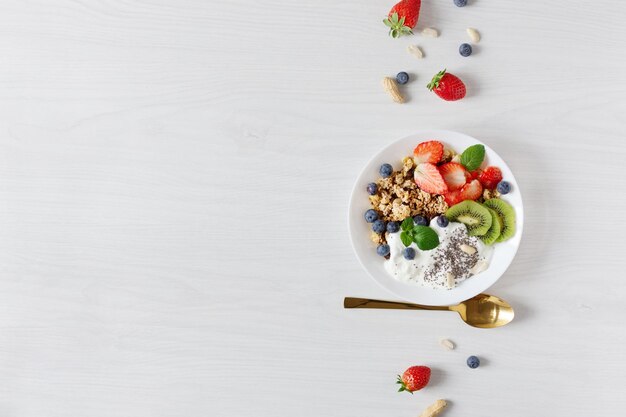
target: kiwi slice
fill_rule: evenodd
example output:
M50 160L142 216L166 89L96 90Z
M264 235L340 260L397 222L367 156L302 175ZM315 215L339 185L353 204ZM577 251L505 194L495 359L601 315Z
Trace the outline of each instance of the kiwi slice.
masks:
M457 221L466 224L469 236L482 236L490 229L492 222L492 217L487 208L474 201L466 200L451 207L446 211L445 216L451 221Z
M491 245L496 242L497 239L500 235L503 223L498 213L488 207L487 209L490 213L492 217L492 222L491 226L487 232L479 238L487 245Z
M495 211L502 221L502 228L499 236L496 240L496 242L502 242L511 238L515 233L515 212L512 206L499 198L486 200L484 203L485 206Z

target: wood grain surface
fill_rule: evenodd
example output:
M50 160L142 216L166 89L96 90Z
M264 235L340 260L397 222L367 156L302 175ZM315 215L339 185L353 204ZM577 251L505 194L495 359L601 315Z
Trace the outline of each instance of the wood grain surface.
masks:
M590 2L470 0L468 7L456 8L451 0L423 0L419 27L435 26L442 36L390 39L381 21L393 1L179 0L3 0L0 6L0 415L6 417L192 416L231 417L319 416L412 417L439 397L451 401L445 417L622 416L626 408L625 243L626 183L626 4L616 0ZM490 332L467 327L451 313L342 310L343 296L393 299L362 272L350 247L346 222L348 196L353 182L366 161L386 143L427 127L465 132L489 144L511 165L522 188L526 211L525 235L518 256L505 276L489 291L513 303L517 319L506 327ZM434 73L445 67L467 81L469 96L458 103L444 103L424 88ZM415 395L395 393L395 375L414 363L433 367L431 386ZM394 104L381 88L381 79L403 70L411 73L406 105ZM469 59L457 54L467 27L476 27L483 36ZM473 353L484 360L479 370L469 370L464 360ZM420 44L426 56L420 61L405 51L409 44ZM451 338L459 347L450 353L438 346L440 337Z

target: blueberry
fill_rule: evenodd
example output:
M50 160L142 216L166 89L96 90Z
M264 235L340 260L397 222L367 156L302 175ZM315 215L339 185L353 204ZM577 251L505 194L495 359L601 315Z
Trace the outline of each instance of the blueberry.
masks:
M428 219L422 216L415 216L413 219L416 225L427 226L429 225L429 223Z
M441 215L437 217L437 223L440 227L444 228L448 226L449 222L449 220L443 215Z
M409 75L405 72L399 72L396 76L396 80L398 84L403 85L409 82Z
M390 249L389 245L385 244L382 244L378 246L376 250L378 255L382 256L386 256L389 255L390 251Z
M387 223L387 232L391 233L395 233L399 231L400 230L400 226L399 222L392 221L392 222Z
M379 219L379 220L374 221L372 225L372 230L377 233L384 233L386 229L386 223L382 220Z
M462 56L467 57L471 55L472 53L472 48L470 44L464 43L462 44L461 44L459 48L459 52Z
M386 163L384 164L382 164L379 170L380 175L384 178L385 178L389 177L392 173L393 172L393 168L390 164Z
M377 191L378 188L376 183L369 183L367 186L367 190L368 194L373 195L374 195L378 192Z
M416 253L414 248L408 247L404 249L402 253L404 258L408 260L413 260L415 257Z
M458 7L463 7L467 5L467 0L454 0L454 4Z
M370 209L366 211L364 216L366 221L369 223L372 223L378 219L378 214L375 210L371 209Z
M501 194L508 194L511 190L511 186L509 182L505 181L500 181L497 186L497 191Z
M480 366L480 361L478 357L474 356L471 356L467 358L467 364L470 368L474 369Z

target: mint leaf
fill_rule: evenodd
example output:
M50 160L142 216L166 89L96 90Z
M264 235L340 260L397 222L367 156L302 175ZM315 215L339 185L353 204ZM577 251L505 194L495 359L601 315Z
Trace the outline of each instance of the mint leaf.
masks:
M413 239L409 233L404 231L400 233L400 238L403 244L408 247L409 246L413 243Z
M463 166L470 172L475 170L479 168L483 161L485 156L485 150L484 145L480 144L476 144L467 148L461 155L460 161Z
M439 239L437 233L431 228L427 226L423 226L417 225L412 229L411 234L414 241L417 245L420 250L431 250L435 248L439 245Z
M411 217L407 217L401 224L401 229L404 231L408 231L412 229L414 225L413 219Z

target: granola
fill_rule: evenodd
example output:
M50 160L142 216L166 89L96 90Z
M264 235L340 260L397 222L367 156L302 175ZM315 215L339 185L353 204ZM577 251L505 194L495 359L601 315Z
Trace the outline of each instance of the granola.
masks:
M446 163L452 161L455 156L457 156L457 152L452 149L448 148L444 148L444 151L442 156L441 163Z
M496 190L485 189L483 192L483 193L482 197L484 201L491 199L498 198L502 195Z
M414 164L411 156L403 159L403 165L401 170L395 171L388 177L377 180L377 193L369 196L369 198L372 208L378 212L380 219L386 222L393 221L401 221L410 216L420 215L428 218L432 218L444 213L448 208L443 196L439 195L432 195L423 191L418 187L413 179Z

